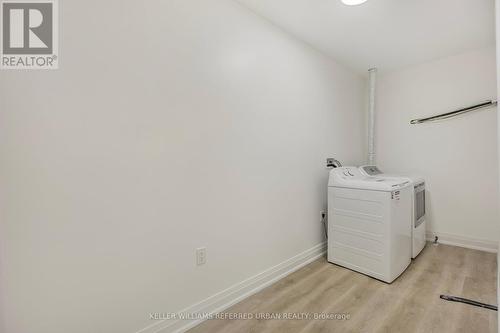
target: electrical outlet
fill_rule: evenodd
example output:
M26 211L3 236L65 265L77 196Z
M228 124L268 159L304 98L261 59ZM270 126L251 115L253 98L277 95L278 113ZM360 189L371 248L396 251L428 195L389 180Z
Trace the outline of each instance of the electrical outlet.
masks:
M198 266L200 265L204 265L206 262L206 248L204 247L200 248L197 248L196 251L196 262Z

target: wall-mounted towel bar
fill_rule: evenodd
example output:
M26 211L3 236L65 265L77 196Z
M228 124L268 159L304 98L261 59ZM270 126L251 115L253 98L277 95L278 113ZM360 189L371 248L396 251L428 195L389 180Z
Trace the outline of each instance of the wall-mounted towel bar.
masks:
M409 124L420 124L426 122L447 119L459 115L485 108L493 107L497 105L497 101L493 100L489 100L475 105L457 110L450 112L430 117L418 119L411 120Z

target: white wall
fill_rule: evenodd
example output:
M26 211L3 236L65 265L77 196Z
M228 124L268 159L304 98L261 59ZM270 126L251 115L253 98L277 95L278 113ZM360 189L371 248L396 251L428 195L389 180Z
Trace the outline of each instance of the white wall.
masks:
M500 94L500 0L496 0L495 3L496 41L496 67L497 89L497 99ZM497 304L500 304L500 292L499 294L500 286L500 266L499 255L497 252ZM498 173L500 176L500 121L500 117L497 117L497 137L499 165ZM500 322L500 312L498 312L497 323ZM500 333L500 325L497 325L498 332ZM500 250L500 234L499 236L499 241L498 245ZM497 224L500 225L500 219L497 219ZM500 200L498 204L500 208Z
M327 171L324 167L325 158L333 155L347 164L358 164L363 160L364 132L364 80L360 78L231 1L223 0L61 1L61 53L59 71L3 71L0 75L0 263L1 333L35 332L46 333L132 332L151 324L148 313L178 311L324 241L318 212L326 206ZM195 267L195 248L206 245L209 259L205 266Z
M428 213L431 231L468 240L478 240L497 241L499 229L498 218L498 178L496 108L488 109L445 121L414 125L409 124L409 120L442 113L489 99L496 99L495 48L491 47L423 64L380 76L378 90L376 135L377 161L384 171L401 174L418 174L426 178L428 193Z

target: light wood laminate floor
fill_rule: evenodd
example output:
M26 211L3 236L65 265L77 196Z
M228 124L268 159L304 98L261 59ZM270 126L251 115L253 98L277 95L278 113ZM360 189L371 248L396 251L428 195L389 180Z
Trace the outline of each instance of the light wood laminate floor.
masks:
M224 312L233 313L344 313L350 313L350 320L209 320L192 329L189 333L234 332L284 332L288 333L301 332L319 333L324 332L465 332L497 332L497 312L464 304L443 301L439 298L439 294L450 294L472 299L491 304L496 304L496 254L443 245L435 246L430 243L403 274L390 285L327 262L325 258L319 259L230 308Z

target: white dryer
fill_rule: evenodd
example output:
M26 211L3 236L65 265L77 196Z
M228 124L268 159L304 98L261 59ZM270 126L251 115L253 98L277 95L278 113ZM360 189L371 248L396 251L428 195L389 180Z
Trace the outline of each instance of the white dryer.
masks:
M361 173L357 167L343 167L331 169L328 187L328 261L365 274L389 283L393 281L407 268L411 261L411 217L407 212L411 210L412 198L412 191L411 182L406 180L367 176Z
M366 165L359 168L362 174L369 176L380 177L391 179L406 179L411 181L413 186L412 204L412 208L410 212L412 219L411 226L412 224L412 258L416 258L426 245L426 223L425 180L420 177L412 176L408 177L383 173L377 166L371 165Z

